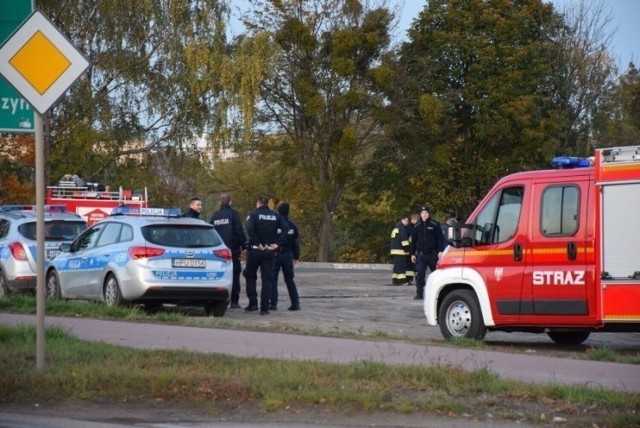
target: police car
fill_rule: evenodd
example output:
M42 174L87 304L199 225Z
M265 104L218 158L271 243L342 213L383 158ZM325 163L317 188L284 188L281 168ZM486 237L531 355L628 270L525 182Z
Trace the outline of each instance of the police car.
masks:
M13 291L32 291L36 289L37 275L37 242L36 237L37 207L33 205L2 205L0 209L0 298ZM66 207L62 205L43 206L45 231L44 242L45 258L50 259L60 252L58 246L64 242L70 242L81 232L87 228L87 224L80 216L65 211Z
M110 306L134 304L156 307L164 303L203 306L208 315L219 317L224 315L229 300L232 281L232 266L231 253L211 224L201 220L181 217L179 209L118 207L113 210L110 216L90 227L70 244L60 245L61 253L50 262L46 272L46 294L48 298L72 298L98 300Z

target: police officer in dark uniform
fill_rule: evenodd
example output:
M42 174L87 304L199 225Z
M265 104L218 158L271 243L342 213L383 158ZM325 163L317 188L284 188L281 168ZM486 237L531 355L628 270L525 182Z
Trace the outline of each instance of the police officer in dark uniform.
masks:
M274 274L275 253L285 241L289 227L286 221L276 212L269 209L267 196L260 196L256 202L256 208L248 217L245 225L249 239L247 262L244 274L246 279L246 288L249 304L244 310L248 312L260 309L261 315L269 315L268 310ZM258 307L257 292L257 269L260 268L262 286L260 297L260 307ZM283 233L278 233L279 228Z
M225 244L230 250L232 254L233 272L233 277L230 306L232 308L240 308L239 302L241 263L240 257L246 243L246 238L241 219L237 211L231 207L231 196L227 192L220 195L220 209L214 213L210 221L223 240Z
M183 217L194 218L199 219L199 217L203 209L202 203L200 199L196 197L194 197L190 199L189 208L183 215Z
M411 248L410 252L412 261L415 263L416 271L416 286L417 292L414 300L424 300L424 288L426 280L426 270L428 267L431 271L435 271L437 263L442 254L446 246L442 229L440 225L437 221L430 219L430 209L427 205L420 208L420 221L414 226L411 237Z
M286 234L286 238L276 255L274 274L274 278L269 309L272 310L277 310L278 298L278 287L277 287L279 272L282 269L284 279L290 299L291 305L288 309L290 311L296 311L300 310L299 297L294 279L294 263L300 258L300 249L299 234L297 226L289 218L289 204L283 202L278 205L277 211L285 220L290 228Z

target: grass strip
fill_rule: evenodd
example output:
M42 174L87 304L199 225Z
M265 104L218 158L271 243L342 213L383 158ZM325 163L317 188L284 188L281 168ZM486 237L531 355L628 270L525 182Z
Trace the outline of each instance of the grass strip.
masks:
M47 369L42 373L35 371L35 356L36 330L34 326L0 327L0 403L53 402L67 400L112 400L116 402L143 403L168 401L200 406L203 410L214 412L222 406L252 403L267 412L302 409L310 405L328 407L334 412L375 411L407 413L420 412L470 417L481 420L488 417L514 422L547 423L552 415L568 427L591 426L623 427L640 426L640 394L635 394L559 385L532 385L502 379L487 370L470 372L449 366L398 367L367 361L342 365L318 362L300 362L203 354L180 351L147 351L78 340L59 327L46 328Z

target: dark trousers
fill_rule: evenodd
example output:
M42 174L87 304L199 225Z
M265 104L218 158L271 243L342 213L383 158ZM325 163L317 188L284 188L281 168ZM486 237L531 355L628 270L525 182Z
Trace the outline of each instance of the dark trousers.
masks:
M278 288L277 286L280 269L282 269L284 279L292 306L299 306L299 298L294 278L293 252L289 251L278 252L276 256L272 290L271 293L271 305L277 306L278 302Z
M393 266L392 281L394 285L404 284L407 282L406 269L406 255L393 255Z
M264 251L253 249L248 252L245 273L247 298L248 296L250 306L255 306L258 304L257 293L257 274L258 268L260 269L262 286L260 296L260 306L262 310L267 310L269 305L269 301L271 297L271 293L274 267L275 257L275 253L271 251Z
M426 281L426 269L429 268L431 272L435 271L438 259L437 253L431 253L427 254L423 253L418 253L416 256L416 289L418 297L424 297L424 289Z
M406 257L406 273L407 281L413 281L415 276L415 265L411 260L411 256L409 255L407 256Z
M239 303L240 287L240 280L241 266L240 253L232 253L233 273L232 287L231 294L231 303Z

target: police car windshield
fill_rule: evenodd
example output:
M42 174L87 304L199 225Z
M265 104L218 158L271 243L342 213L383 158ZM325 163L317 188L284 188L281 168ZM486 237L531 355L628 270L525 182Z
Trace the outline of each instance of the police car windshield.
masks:
M177 225L164 224L160 225L150 225L142 227L141 231L144 238L150 243L163 246L176 247L214 247L223 245L222 240L212 226L206 225L198 226L200 225Z
M49 221L45 223L45 241L71 241L88 227L84 221ZM32 240L36 240L36 221L32 222L24 223L17 228L20 234L27 239Z

